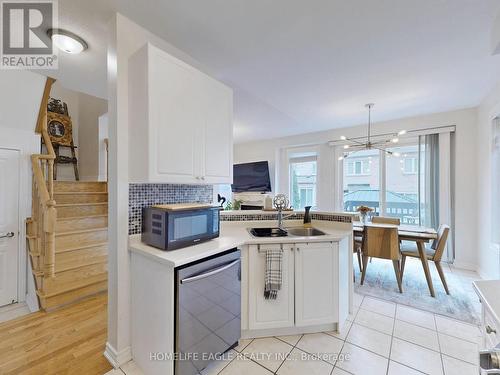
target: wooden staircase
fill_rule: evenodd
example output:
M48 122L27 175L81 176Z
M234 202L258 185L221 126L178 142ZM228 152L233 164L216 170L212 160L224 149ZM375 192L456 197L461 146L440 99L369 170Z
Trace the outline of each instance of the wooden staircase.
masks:
M45 277L41 267L41 254L32 250L36 245L30 246L30 252L36 284L37 292L41 307L47 311L107 290L107 186L105 182L64 182L54 181L54 199L56 203L57 218L55 230L55 244L54 277ZM28 221L28 235L33 232L32 221Z

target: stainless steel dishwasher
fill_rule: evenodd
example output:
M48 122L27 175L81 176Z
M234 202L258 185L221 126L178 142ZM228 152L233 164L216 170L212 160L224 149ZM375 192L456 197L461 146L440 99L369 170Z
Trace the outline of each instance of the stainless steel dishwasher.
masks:
M217 255L176 269L175 351L177 356L175 363L175 375L187 375L198 374L211 362L223 353L236 346L241 335L241 270L240 251L236 248Z

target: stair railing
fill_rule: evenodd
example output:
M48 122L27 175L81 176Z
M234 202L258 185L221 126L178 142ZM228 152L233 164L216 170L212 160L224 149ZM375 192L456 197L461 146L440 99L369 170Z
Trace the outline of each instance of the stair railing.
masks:
M47 129L47 108L51 87L55 80L49 77L46 81L35 131L40 134L46 147L47 154L35 154L31 155L33 175L33 186L32 219L36 225L35 230L37 251L40 257L43 261L40 267L44 277L55 277L55 231L57 216L54 197L54 161L56 157Z

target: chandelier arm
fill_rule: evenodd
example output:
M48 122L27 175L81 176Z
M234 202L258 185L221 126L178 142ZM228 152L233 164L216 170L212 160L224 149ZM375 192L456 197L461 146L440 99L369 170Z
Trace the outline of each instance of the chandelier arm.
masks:
M374 146L371 147L374 148L384 152L390 155L394 154L393 153L392 151L388 151L387 149L384 149L380 147Z
M389 140L384 140L382 141L378 141L371 144L374 145L386 145L384 144L390 145L392 142Z
M353 139L346 139L349 141L358 145L362 146L366 146L366 143L360 142Z

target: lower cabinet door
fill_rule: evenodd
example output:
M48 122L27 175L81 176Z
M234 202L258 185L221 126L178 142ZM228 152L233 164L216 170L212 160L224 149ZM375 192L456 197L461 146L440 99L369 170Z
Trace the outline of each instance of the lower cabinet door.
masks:
M338 312L336 308L338 299L338 243L329 243L305 243L296 245L295 254L295 325L299 327L334 323L338 321Z
M294 267L293 246L288 244L283 244L282 284L276 299L265 299L264 294L266 263L266 249L280 249L280 245L261 245L259 250L257 245L249 245L249 264L248 309L249 313L248 320L248 325L249 329L264 329L290 327L294 327Z

